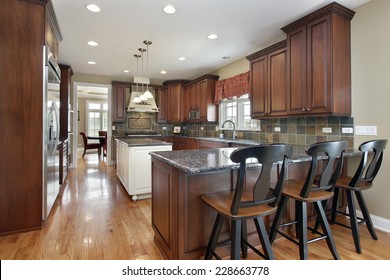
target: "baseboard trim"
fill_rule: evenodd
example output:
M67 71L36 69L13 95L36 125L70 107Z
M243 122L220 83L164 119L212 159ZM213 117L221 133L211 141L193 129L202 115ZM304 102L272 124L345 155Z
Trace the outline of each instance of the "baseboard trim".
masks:
M373 215L370 215L374 226L377 229L385 232L390 233L390 220L385 218ZM357 215L360 217L362 217L363 216L360 210L356 210Z

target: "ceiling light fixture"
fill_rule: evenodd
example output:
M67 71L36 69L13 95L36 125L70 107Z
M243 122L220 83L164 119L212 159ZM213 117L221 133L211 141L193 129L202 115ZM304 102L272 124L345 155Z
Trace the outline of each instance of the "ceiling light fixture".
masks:
M88 4L86 5L86 9L87 9L92 12L96 13L100 12L100 7L95 4Z
M185 57L179 57L178 60L183 61L187 60L186 59Z
M174 14L176 11L176 7L175 9L172 5L168 5L164 7L163 10L165 13L170 14Z
M163 69L160 73L164 75L168 73L164 70Z
M88 64L93 65L95 65L97 63L93 61L88 61Z
M137 76L139 73L139 58L142 56L138 54L134 54L135 59L136 57L137 63ZM134 97L133 102L136 103L140 103L142 102L138 95ZM138 85L138 78L136 81L136 91L139 92Z
M129 70L124 70L124 73L129 73Z
M214 34L211 34L207 36L209 38L207 39L213 40L218 38L218 35Z
M98 43L94 41L89 41L86 43L90 46L98 46Z

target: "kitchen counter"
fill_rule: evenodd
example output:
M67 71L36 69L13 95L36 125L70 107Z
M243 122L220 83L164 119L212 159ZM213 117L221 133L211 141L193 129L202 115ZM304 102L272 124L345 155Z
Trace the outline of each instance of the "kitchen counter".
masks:
M152 152L151 156L173 166L186 173L196 173L218 171L235 168L238 168L238 164L231 161L230 159L230 155L237 147L231 148L208 149L204 150L183 150L164 152ZM305 153L307 146L301 145L293 145L293 154L289 161L290 163L309 162L312 158ZM344 154L345 157L355 156L360 154L360 151L356 149L347 149ZM258 166L255 160L250 164L253 166ZM252 141L258 145L259 143Z
M144 146L157 146L172 145L172 143L167 142L155 139L150 138L138 137L115 137L116 140L126 143L129 147Z

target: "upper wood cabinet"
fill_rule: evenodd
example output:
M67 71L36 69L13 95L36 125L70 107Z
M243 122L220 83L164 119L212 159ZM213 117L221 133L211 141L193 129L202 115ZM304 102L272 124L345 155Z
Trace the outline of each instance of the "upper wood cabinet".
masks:
M45 33L45 42L46 46L48 46L56 59L58 60L59 56L59 42L63 40L62 39L61 33L59 27L56 16L53 9L51 1L49 1L47 5L46 12Z
M205 75L198 78L185 85L186 92L185 97L188 100L185 103L186 108L184 110L187 114L186 118L190 121L196 121L213 122L218 120L217 107L214 103L215 93L215 84L219 77L214 75Z
M279 117L287 115L288 107L287 84L287 67L286 69L287 55L286 42L285 40L246 57L250 62L250 83L251 109L251 114L252 118Z
M126 85L113 81L112 83L113 87L112 102L112 112L113 122L125 122L126 120Z
M166 123L167 121L167 94L168 96L167 89L158 88L160 89L156 89L156 100L159 110L156 116L157 120L155 120L159 123Z
M171 81L167 81L162 84L165 86L167 86L168 90L167 101L167 121L171 123L183 122L183 96L184 92L183 85L188 81L180 80L173 80Z
M303 115L307 114L318 115L332 115L347 116L351 114L351 49L350 22L355 12L335 3L333 3L281 29L287 33L287 89L289 98L288 115Z

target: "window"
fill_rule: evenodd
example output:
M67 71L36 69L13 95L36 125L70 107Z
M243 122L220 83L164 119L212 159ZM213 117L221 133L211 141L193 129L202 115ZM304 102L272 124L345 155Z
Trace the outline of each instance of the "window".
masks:
M236 130L260 130L260 121L255 119L251 119L250 112L251 114L251 107L250 100L248 94L246 94L238 98L236 97L230 100L224 100L220 103L219 107L219 111L220 129L223 123L228 120L233 121L236 125ZM230 123L226 123L224 129L233 129L233 125Z
M107 131L107 127L108 107L107 103L105 101L99 102L101 101L87 101L87 130L88 134L86 135L94 136L98 136L98 131Z

